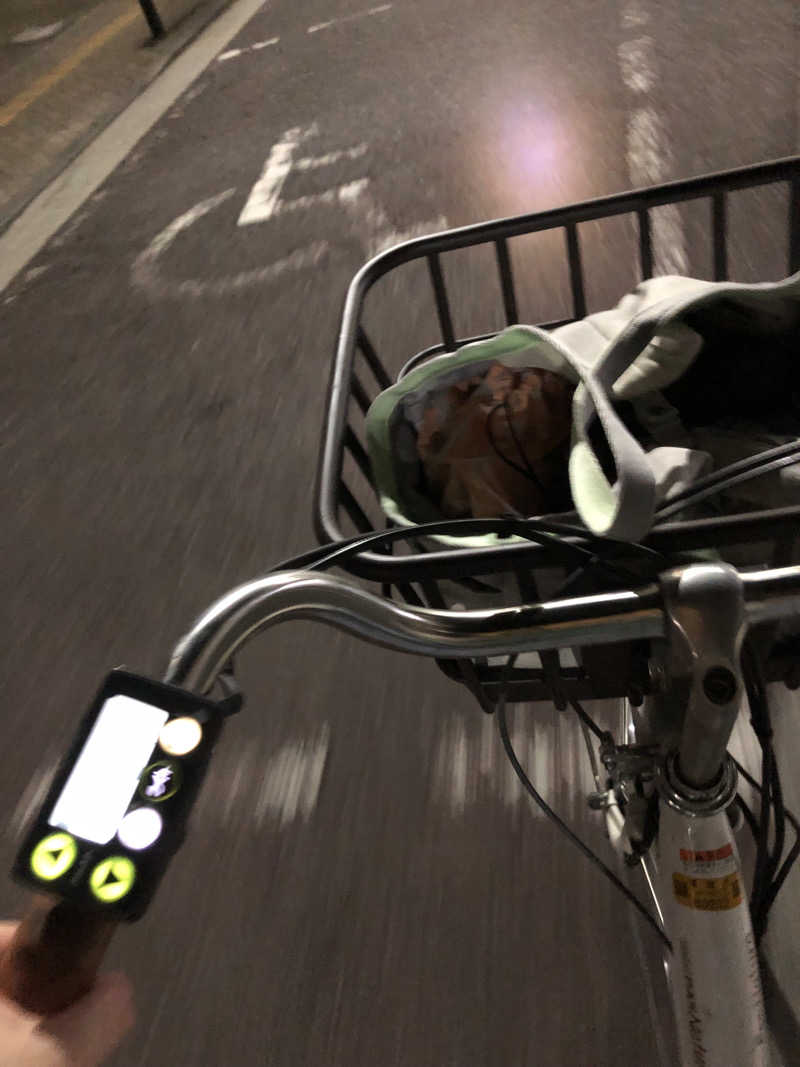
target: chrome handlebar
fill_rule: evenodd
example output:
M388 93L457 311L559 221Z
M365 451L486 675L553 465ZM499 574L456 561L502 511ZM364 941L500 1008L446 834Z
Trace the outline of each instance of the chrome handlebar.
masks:
M654 584L638 589L490 610L456 612L399 605L365 590L348 579L310 571L278 572L237 587L215 603L198 620L174 650L165 680L202 693L207 692L241 646L252 636L275 624L293 619L318 620L399 652L451 658L472 658L574 646L592 645L666 636L666 620L662 591ZM741 574L749 624L800 614L800 566Z

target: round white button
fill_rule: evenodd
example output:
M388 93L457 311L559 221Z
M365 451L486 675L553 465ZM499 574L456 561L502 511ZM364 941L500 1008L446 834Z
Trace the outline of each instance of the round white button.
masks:
M194 750L202 739L202 728L199 722L191 717L181 717L168 721L163 727L159 736L159 745L166 752L174 756L180 756L185 755Z
M118 837L121 843L130 849L138 851L147 848L157 840L163 827L163 821L160 814L156 810L146 807L142 807L128 812L123 819L118 830Z

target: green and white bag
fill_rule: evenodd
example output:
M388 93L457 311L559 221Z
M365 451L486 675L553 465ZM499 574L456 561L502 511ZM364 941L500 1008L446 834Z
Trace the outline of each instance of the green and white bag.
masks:
M672 493L687 486L713 465L713 457L696 446L682 424L683 409L697 407L690 394L693 381L702 382L698 403L729 394L734 375L752 374L762 393L778 387L773 364L790 380L795 373L800 383L800 273L782 282L753 285L709 282L679 277L660 277L643 282L616 307L548 332L529 326L511 326L488 341L474 343L424 363L376 398L367 415L367 441L375 482L384 512L399 524L440 519L434 504L415 489L414 465L420 462L407 416L432 391L477 373L494 361L513 368L544 368L576 383L568 473L572 496L580 517L593 532L622 540L641 540L651 528L657 505ZM626 426L617 408L622 400L632 403L654 446L648 449ZM663 394L686 382L678 411ZM598 444L611 456L616 478L604 474ZM498 540L494 536L452 540L455 544L488 545ZM800 485L793 467L786 476L787 491L800 493Z

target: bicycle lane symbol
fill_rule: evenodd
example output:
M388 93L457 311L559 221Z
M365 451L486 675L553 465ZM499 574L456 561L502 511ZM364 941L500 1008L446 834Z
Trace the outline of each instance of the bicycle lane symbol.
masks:
M399 231L392 226L385 210L372 193L370 178L362 176L314 194L288 199L282 195L284 185L289 175L327 168L339 163L359 160L367 154L369 145L362 143L321 155L296 156L300 146L320 133L316 122L306 127L292 127L274 144L237 220L238 227L266 223L279 217L320 207L335 207L345 212L351 227L360 230L368 256L403 240L448 227L443 215ZM154 297L183 297L224 296L274 281L289 272L312 268L320 264L331 250L329 242L323 240L310 242L287 255L262 266L216 279L170 279L162 269L162 259L178 236L235 195L235 186L197 203L175 219L157 235L133 263L131 275L133 284Z

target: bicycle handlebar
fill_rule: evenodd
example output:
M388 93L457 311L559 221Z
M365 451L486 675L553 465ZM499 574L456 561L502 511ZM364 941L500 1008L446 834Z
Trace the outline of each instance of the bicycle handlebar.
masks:
M660 586L483 611L448 611L401 606L367 591L346 579L308 571L276 573L233 589L202 615L174 651L165 680L202 693L208 691L245 640L271 625L292 619L319 620L396 651L452 658L488 656L562 647L664 637L667 632L667 616ZM0 961L0 990L33 1012L46 1013L62 1009L90 987L115 925L94 915L46 899L39 902ZM748 624L800 613L800 566L741 575Z
M307 571L280 572L243 584L224 596L202 615L174 650L165 681L206 693L246 639L279 622L297 619L321 621L396 651L448 658L467 658L661 637L667 632L662 593L658 586L490 610L450 611L399 605L363 589L348 579ZM749 624L800 614L800 566L741 574Z

